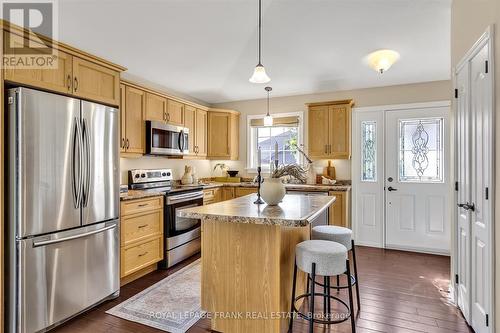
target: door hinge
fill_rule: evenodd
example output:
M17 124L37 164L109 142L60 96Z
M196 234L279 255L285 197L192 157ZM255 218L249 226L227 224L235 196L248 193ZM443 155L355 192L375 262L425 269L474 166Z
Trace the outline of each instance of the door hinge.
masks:
M486 321L486 325L488 328L489 324L489 316L487 313L485 317Z
M487 186L485 189L485 199L488 200L489 200L489 189Z
M457 273L455 276L455 283L458 284L459 282L459 277Z
M485 62L485 73L487 74L489 71L489 63L487 59Z
M455 89L454 92L455 97L457 100L458 96L458 89Z
M459 188L459 184L457 180L455 183L455 191L457 191L458 193Z

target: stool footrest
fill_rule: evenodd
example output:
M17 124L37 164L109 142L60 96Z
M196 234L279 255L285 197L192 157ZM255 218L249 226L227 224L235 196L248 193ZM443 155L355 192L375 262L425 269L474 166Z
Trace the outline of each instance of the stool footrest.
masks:
M337 320L325 320L313 318L299 311L296 306L296 302L302 298L311 297L311 293L306 293L299 296L294 299L293 308L294 312L296 312L298 316L310 322L311 320L315 323L320 324L324 324L328 325L341 323L347 320L351 317L352 313L347 303L340 298L322 293L314 293L314 296L328 297L328 298L338 302L342 304L348 311L344 318ZM330 314L327 316L330 317Z
M350 287L347 285L342 286L330 285L330 289L346 289ZM357 282L354 275L351 275L351 285L353 286L357 284ZM325 287L323 283L316 281L315 280L315 284L322 287ZM311 282L312 280L312 279L309 275L308 278ZM342 274L345 275L347 274Z

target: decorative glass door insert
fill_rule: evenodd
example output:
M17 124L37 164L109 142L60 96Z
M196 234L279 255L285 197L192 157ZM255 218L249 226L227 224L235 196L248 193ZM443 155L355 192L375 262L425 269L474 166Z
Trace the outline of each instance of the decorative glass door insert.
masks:
M361 121L361 164L361 180L363 181L376 182L376 177L377 173L376 166L377 168L376 162L377 164L376 158L377 154L376 149L376 121Z
M424 118L420 119L403 119L399 120L399 159L398 163L399 177L399 182L415 182L419 183L438 182L443 182L443 118Z

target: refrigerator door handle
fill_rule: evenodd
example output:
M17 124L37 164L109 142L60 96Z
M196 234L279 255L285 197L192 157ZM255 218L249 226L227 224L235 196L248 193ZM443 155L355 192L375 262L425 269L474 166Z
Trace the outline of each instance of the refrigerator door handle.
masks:
M117 227L117 223L109 226L100 229L87 232L80 234L70 236L58 239L47 240L43 241L33 242L33 247L38 247L45 246L77 239L90 236L96 234L109 230L113 229Z
M91 159L90 149L89 128L85 118L83 118L83 128L82 135L84 140L85 152L85 178L83 190L82 207L87 207L89 195L90 186L91 172L91 163L90 159Z
M83 176L81 164L82 156L82 145L81 130L78 117L74 117L74 127L73 150L72 163L73 177L74 203L75 208L80 208L81 201L82 187L82 176ZM76 159L76 151L78 148L78 156L79 162L77 166ZM78 180L77 177L77 169L78 171Z

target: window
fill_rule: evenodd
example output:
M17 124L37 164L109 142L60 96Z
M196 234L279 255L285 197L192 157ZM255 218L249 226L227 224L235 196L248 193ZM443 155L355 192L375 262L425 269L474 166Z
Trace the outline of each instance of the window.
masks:
M361 121L361 131L362 139L361 137L362 167L362 173L361 180L363 181L376 182L376 121Z
M399 150L400 154L399 163L399 178L401 182L443 182L443 118L426 118L422 119L399 120L399 139L400 143Z
M249 117L248 126L249 135L248 144L248 162L247 168L252 170L257 168L257 156L258 148L261 147L262 159L262 170L268 170L271 162L277 158L280 165L287 164L302 164L302 155L297 151L296 146L302 144L302 113L295 113L293 114L286 114L274 115L274 125L269 127L263 126L263 116ZM275 146L277 142L278 148L278 154L275 153Z

